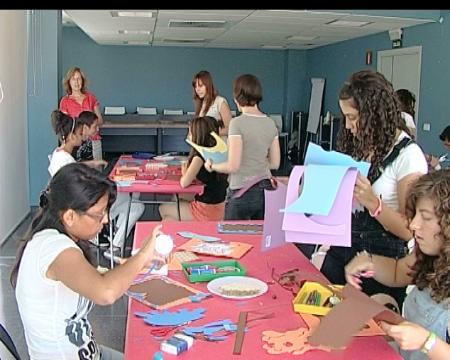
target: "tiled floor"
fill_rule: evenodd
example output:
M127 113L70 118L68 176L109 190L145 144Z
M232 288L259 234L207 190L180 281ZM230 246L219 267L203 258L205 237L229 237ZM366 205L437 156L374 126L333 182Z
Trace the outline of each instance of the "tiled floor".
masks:
M3 244L0 248L0 273L1 277L0 286L0 323L4 325L7 330L10 334L23 360L29 359L21 321L18 311L13 289L10 284L9 279L10 272L15 259L15 255L21 238L26 232L31 222L32 215L30 213L16 230ZM92 327L98 343L106 345L123 352L127 310L127 296L122 296L116 303L110 306L95 306L89 316ZM146 210L140 220L159 220L160 218L156 207L147 205ZM274 172L274 175L283 176L289 175L292 166L288 161L283 161L278 171ZM108 262L100 253L98 249L93 246L93 251L98 257L102 266L107 266ZM127 243L129 251L132 236L130 236ZM4 359L3 358L0 351L0 359Z

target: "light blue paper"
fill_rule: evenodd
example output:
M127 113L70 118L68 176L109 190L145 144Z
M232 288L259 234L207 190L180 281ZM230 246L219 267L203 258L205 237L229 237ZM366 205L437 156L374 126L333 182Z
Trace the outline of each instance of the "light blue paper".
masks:
M302 192L299 198L284 209L284 212L297 213L307 213L317 215L322 215L327 216L331 209L342 181L349 167L347 166L321 165L309 164L305 169L303 180Z
M339 165L349 167L354 167L358 169L361 174L367 177L370 167L370 163L362 161L356 161L348 155L335 151L326 151L320 146L311 142L308 145L304 165L316 164L314 165Z
M177 234L183 237L188 238L194 238L207 242L213 242L220 241L221 239L217 237L210 236L198 234L186 231L181 231L177 232Z

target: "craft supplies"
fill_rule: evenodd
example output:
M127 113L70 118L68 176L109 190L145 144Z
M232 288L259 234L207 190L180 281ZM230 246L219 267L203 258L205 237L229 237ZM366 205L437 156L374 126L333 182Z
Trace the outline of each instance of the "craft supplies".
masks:
M247 299L256 297L262 295L267 292L268 288L266 283L258 279L245 276L227 276L225 277L218 278L209 282L207 286L208 290L212 293L228 299Z
M226 276L241 276L245 275L246 271L244 267L236 260L226 260L224 261L198 262L194 263L182 263L183 272L189 282L193 283L198 282L203 282Z
M342 286L336 285L327 285L319 283L320 282L305 281L293 301L294 312L320 315L324 315L328 313L337 302L341 301L339 296L341 292Z
M193 344L194 339L190 336L183 334L177 333L168 339L163 341L160 348L163 351L173 355L177 355L183 352L188 350Z
M247 320L248 312L244 311L243 311L239 313L236 335L233 351L233 354L237 355L241 354L242 346L245 333L245 329Z
M244 224L246 223L241 224L237 223L233 224L229 223L220 223L220 221L217 225L217 230L219 233L232 234L247 234L251 235L258 234L262 234L263 228L263 224Z
M195 238L194 238L184 243L177 248L180 250L186 250L207 255L229 257L239 259L251 249L253 245L241 242L230 242L226 243L220 242L205 242Z

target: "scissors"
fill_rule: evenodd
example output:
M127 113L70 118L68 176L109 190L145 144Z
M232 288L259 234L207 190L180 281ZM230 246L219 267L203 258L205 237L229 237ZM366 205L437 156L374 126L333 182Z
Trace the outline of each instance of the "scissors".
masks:
M156 326L158 327L154 327L150 330L150 334L155 337L164 337L168 335L180 327L181 326Z

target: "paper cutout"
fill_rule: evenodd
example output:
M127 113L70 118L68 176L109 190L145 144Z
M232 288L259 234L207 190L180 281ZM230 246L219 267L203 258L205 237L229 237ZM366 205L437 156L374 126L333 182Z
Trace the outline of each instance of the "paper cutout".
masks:
M343 179L335 200L328 216L314 215L308 217L302 213L293 213L285 212L282 225L282 228L285 232L285 237L287 242L292 242L314 244L320 244L351 247L351 210L353 194L353 189L357 174L357 169L348 169ZM286 202L286 208L298 198L298 186L300 179L303 175L305 166L295 166L291 173L287 191Z
M153 308L160 310L185 303L190 302L189 296L192 296L201 292L197 290L181 283L166 277L151 275L142 279L138 280L135 284L131 285L126 294L131 297Z
M273 190L264 190L265 202L265 206L264 219L270 219L270 221L265 221L263 225L263 235L261 241L261 251L264 251L278 247L286 244L285 239L285 233L282 228L282 225L284 214L278 210L284 208L286 202L287 186L284 184L279 182L277 188Z
M351 158L351 156L339 152L333 151L326 151L320 146L311 142L308 145L307 152L305 158L304 165L314 164L317 165L337 165L349 167L353 167L357 168L359 172L366 177L367 177L370 167L370 163L362 161L356 161Z
M186 142L201 154L201 155L205 160L210 159L214 163L221 163L227 161L228 157L228 149L227 145L221 138L218 134L213 131L210 133L216 141L216 145L212 147L204 147L196 144L189 139L185 139Z
M353 336L361 337L372 336L387 335L376 323L373 319L370 319L363 327L363 328ZM319 325L322 317L311 314L301 313L300 314L310 330L317 328Z
M195 327L186 327L182 329L182 332L187 335L195 337L202 334L205 339L211 341L222 341L227 339L227 335L231 332L235 332L237 329L237 325L230 320L226 319L208 323L201 326ZM218 335L218 333L226 333L222 336Z
M182 245L177 248L179 249L186 250L198 253L216 256L221 256L239 259L254 246L246 243L237 242L221 243L205 243L198 239L191 239Z
M261 234L263 229L263 224L247 224L243 223L239 224L239 223L234 224L228 223L218 223L217 226L217 230L219 233L232 234L240 234L242 235L247 234L252 235L257 234Z
M300 197L294 202L284 209L285 212L306 213L318 215L328 215L335 200L338 191L350 191L353 193L352 189L344 189L340 187L343 179L348 169L348 167L327 165L316 165L312 164L305 167L302 190Z
M196 238L203 241L210 242L220 241L221 239L217 237L210 236L198 234L187 231L181 231L177 232L177 234L183 237L188 238Z
M284 354L286 353L294 355L300 355L310 350L321 350L331 352L330 348L323 346L315 346L308 343L308 336L310 333L309 329L301 327L297 329L284 332L280 332L268 330L262 332L262 338L263 342L268 342L262 346L270 354Z
M150 325L157 326L176 326L185 324L189 322L203 318L205 310L204 308L198 308L191 311L183 308L173 312L166 310L161 311L139 312L135 312L134 314L139 317L143 318L144 322Z
M346 284L343 290L344 299L338 304L325 316L322 319L319 326L313 332L308 341L314 345L323 345L335 348L339 348L346 345L359 330L372 318L376 321L382 320L394 324L398 324L404 320L400 315L395 313L369 297L349 284Z
M182 266L181 263L183 262L187 262L196 260L199 258L195 254L189 251L178 251L174 253L173 253L170 261L168 265L168 270L182 270Z

